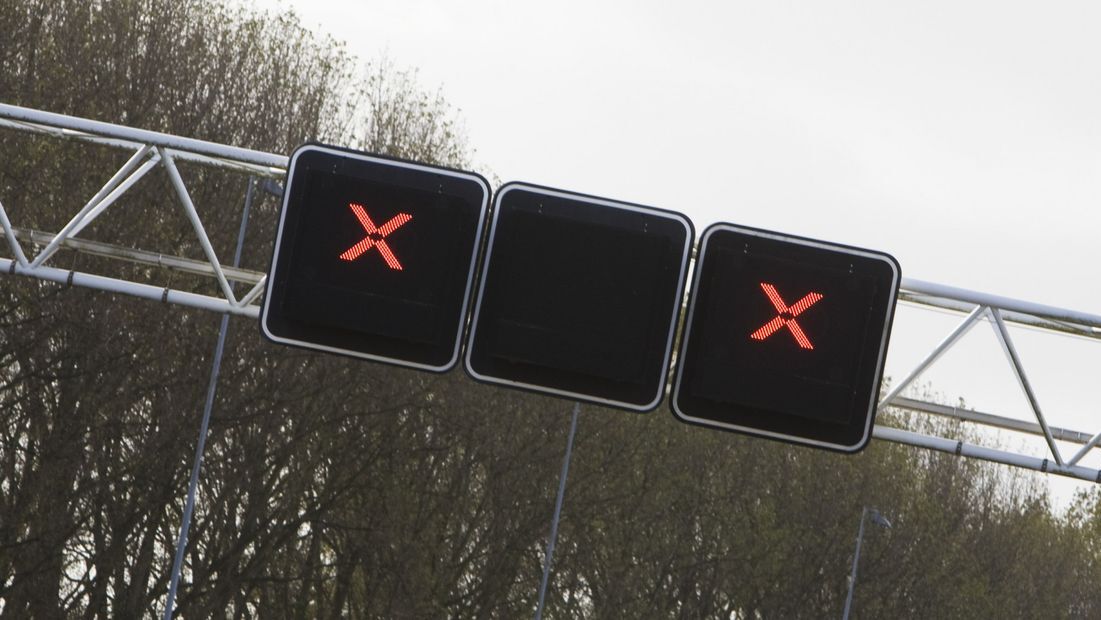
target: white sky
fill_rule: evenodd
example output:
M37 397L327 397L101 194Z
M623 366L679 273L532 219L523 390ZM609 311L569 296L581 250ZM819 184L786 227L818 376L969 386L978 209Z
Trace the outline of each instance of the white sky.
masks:
M460 109L482 173L685 212L700 232L712 222L726 221L887 251L897 257L907 276L1101 315L1101 286L1095 269L1101 259L1101 47L1101 3L938 0L930 2L614 2L603 0L542 2L393 0L364 2L263 0L259 6L292 6L306 25L348 42L349 49L363 60L388 56L398 67L416 67L423 88L441 88L448 101ZM1101 429L1101 412L1093 385L1101 368L1098 344L1015 329L1014 337L1049 422L1092 433ZM967 338L973 345L948 355L927 375L947 398L962 396L979 409L1017 417L1028 416L1027 406L988 328L982 325ZM903 308L897 320L886 372L896 378L907 373L959 320Z

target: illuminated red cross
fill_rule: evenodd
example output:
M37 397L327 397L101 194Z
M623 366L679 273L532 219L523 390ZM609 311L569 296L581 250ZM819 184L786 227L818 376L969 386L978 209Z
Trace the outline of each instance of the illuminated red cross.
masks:
M789 306L785 303L773 285L762 282L760 286L778 313L776 317L751 334L751 338L757 340L764 340L783 327L788 328L801 348L811 351L814 347L795 319L799 315L824 297L816 292L808 293L796 303Z
M413 218L410 214L400 213L380 227L376 227L362 205L350 202L349 206L367 234L364 238L339 256L342 260L353 261L372 247L376 247L388 266L394 270L402 270L403 267L384 239L407 222Z

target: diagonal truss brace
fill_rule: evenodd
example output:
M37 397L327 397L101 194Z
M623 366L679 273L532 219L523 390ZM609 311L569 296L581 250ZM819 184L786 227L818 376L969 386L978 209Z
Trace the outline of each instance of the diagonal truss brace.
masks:
M142 146L57 234L33 260L30 267L37 268L41 266L57 252L63 242L73 237L91 223L158 163L161 155L155 154L139 166L139 162L153 151L152 147Z
M124 149L133 155L56 235L14 227L0 201L0 227L12 258L0 258L0 274L21 275L59 283L115 292L195 308L256 318L260 309L255 305L266 285L265 273L221 265L175 162L186 161L264 180L259 186L273 194L281 191L272 180L283 178L289 160L284 156L9 105L0 103L0 127L59 139ZM1101 443L1101 432L1093 434L1048 426L1007 329L1007 322L1101 341L1101 316L905 278L899 293L900 301L965 314L964 320L928 356L879 403L879 409L895 406L933 415L953 417L989 427L1043 436L1052 458L1042 458L968 444L958 439L931 436L877 424L873 433L879 439L1101 483L1101 470L1079 466L1080 461ZM916 400L901 396L906 387L984 318L992 321L997 336L1036 417L1035 423ZM80 239L76 236L156 166L165 168L177 200L191 224L206 260L170 256L115 244ZM222 296L211 296L48 266L49 261L61 248L115 259L213 277ZM1063 459L1055 440L1082 445L1070 459ZM232 282L246 283L252 286L239 300L234 295ZM29 260L20 241L43 249Z
M875 436L881 438L1066 476L1101 483L1101 471L1078 466L1082 459L1101 442L1101 432L1092 435L1070 430L1051 427L1047 422L1006 325L1008 318L1022 324L1093 339L1101 339L1101 316L1093 315L912 280L904 280L900 298L926 305L959 311L970 305L971 310L961 323L879 402L879 410L892 405L916 411L954 418L987 426L1042 436L1047 444L1050 458L1038 458L967 444L963 441L923 436L919 438L909 432L877 426ZM984 317L988 319L1037 422L1032 423L996 415L959 409L902 397L901 393ZM1056 444L1056 440L1085 444L1067 461Z
M1043 415L1037 399L1025 373L1018 354L1013 344L999 310L995 309L988 309L987 313L993 320L996 327L995 332L1003 349L1028 400L1034 415L1043 431L1043 435L1058 466L1066 465L1052 435L1051 431Z
M1059 467L1067 464L1063 459L1050 429L1041 411L1038 400L1028 380L1016 350L1006 327L1000 310L979 304L945 339L881 400L878 406L881 409L895 403L901 393L908 387L928 368L977 324L980 319L987 316L992 322L994 331L1037 420L1038 426L1048 445L1051 454ZM1084 452L1069 464L1075 465Z
M224 272L188 192L171 155L158 148L167 171L186 215L191 222L203 250L209 261L223 293L231 305L239 305L225 276Z
M8 105L0 103L0 127L63 139L129 150L133 154L57 234L48 234L14 227L1 201L0 206L0 224L12 259L0 259L0 270L11 275L21 275L205 309L257 318L259 309L255 304L263 292L266 282L265 274L232 268L236 277L227 277L227 269L218 258L184 181L176 165L178 159L268 180L260 186L271 191L271 180L283 177L287 160L283 156ZM206 260L200 261L78 239L78 235L158 165L164 168L179 204L192 227ZM92 274L49 267L49 261L62 247L132 262L157 265L214 277L221 296L203 295ZM230 284L231 280L248 282L252 287L238 300ZM21 240L43 248L29 260Z

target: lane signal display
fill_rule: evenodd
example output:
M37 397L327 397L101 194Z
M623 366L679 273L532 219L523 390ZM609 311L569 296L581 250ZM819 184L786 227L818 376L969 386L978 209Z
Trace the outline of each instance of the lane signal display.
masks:
M669 365L693 239L693 229L687 217L674 212L521 183L509 183L498 190L466 353L466 370L477 380L635 411L649 411L659 405L666 390Z
M262 334L274 342L432 371L445 371L456 366L469 307L477 257L489 203L489 184L477 174L386 158L324 145L305 145L292 153L261 318Z
M408 213L399 213L381 227L377 228L362 205L354 203L349 203L349 207L367 234L364 238L339 256L342 260L352 261L373 247L377 247L379 253L391 269L399 271L403 269L400 262L394 254L385 240L385 238L413 218Z
M883 253L727 224L709 226L701 239L673 386L671 408L678 419L694 424L844 452L857 452L869 442L901 273L897 261Z

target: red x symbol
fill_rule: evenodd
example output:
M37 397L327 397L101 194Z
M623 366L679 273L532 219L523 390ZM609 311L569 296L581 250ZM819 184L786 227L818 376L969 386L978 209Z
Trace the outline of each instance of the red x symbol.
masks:
M802 349L810 350L814 348L811 342L799 325L794 319L803 312L820 300L823 296L816 292L810 292L793 305L789 306L785 303L773 285L763 282L759 284L779 315L751 334L751 338L757 340L764 340L786 325Z
M377 247L379 252L390 268L394 270L403 270L402 266L384 239L390 234L410 220L412 216L405 213L400 213L380 227L376 227L362 205L350 202L349 206L368 235L339 256L342 260L353 261L372 247Z

